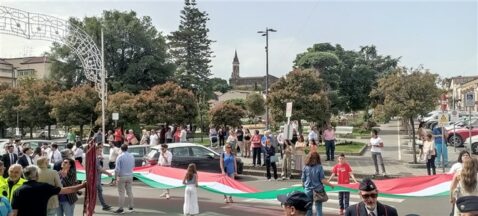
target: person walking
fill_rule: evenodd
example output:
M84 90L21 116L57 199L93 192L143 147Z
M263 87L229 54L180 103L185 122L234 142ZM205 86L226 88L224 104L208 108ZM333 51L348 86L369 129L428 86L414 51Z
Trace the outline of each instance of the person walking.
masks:
M435 159L436 155L435 144L433 140L433 135L430 133L429 132L426 136L426 138L423 144L423 155L424 153L426 159L426 163L427 171L428 175L436 175Z
M158 160L158 164L159 166L170 167L173 157L172 153L168 150L168 145L166 144L162 144L161 147L161 152ZM169 189L166 189L164 193L159 196L161 197L165 197L166 199L170 199Z
M117 182L118 191L119 195L118 200L118 204L119 208L114 213L124 213L124 208L123 210L125 199L125 190L129 200L128 207L128 212L134 212L133 203L134 203L134 199L132 191L133 174L133 170L135 165L135 160L133 155L128 152L128 145L124 144L120 147L122 152L116 160L115 174L115 178Z
M435 140L434 138L436 149L436 159L435 161L436 167L442 167L442 163L443 161L443 166L447 167L448 165L448 152L446 143L447 137L447 132L443 127L443 131L441 127L435 127L432 132L432 135L433 133Z
M378 135L378 131L377 129L373 129L371 133L372 137L370 139L369 145L367 146L371 146L371 149L372 159L374 163L375 169L375 173L374 177L379 175L379 171L378 164L380 164L382 169L382 175L386 177L386 173L382 155L383 142L381 138Z
M323 131L323 140L325 141L326 155L327 158L326 161L334 161L335 145L336 135L335 137L335 132L331 125L329 124L327 127L327 129Z
M464 160L462 170L454 175L450 188L450 203L456 206L453 208L455 209L454 214L455 216L459 216L461 212L457 207L455 203L458 198L466 196L478 196L478 159L474 158Z
M278 177L277 172L277 168L276 163L278 160L277 156L275 154L275 148L272 144L270 140L267 140L266 143L265 149L265 153L266 159L265 157L266 169L266 176L268 181L271 181L271 168L272 166L274 176L274 180L277 180Z
M221 171L223 175L226 175L233 179L234 179L237 174L237 165L236 158L229 144L225 144L225 152L223 152L220 156L220 165ZM227 197L228 196L224 195L224 199L225 203L232 203L233 201L231 196Z
M197 192L198 182L198 178L196 166L194 163L190 163L187 169L187 172L183 180L183 184L186 186L185 191L183 209L183 214L188 216L190 215L194 215L199 214L198 197Z
M304 186L304 191L311 200L313 201L314 193L326 190L323 185L327 185L333 188L335 186L328 182L328 181L325 177L323 167L322 167L319 154L316 152L312 152L307 155L305 162L305 166L302 172L302 177L301 177L303 188ZM316 216L323 216L322 207L322 202L314 200L314 202L316 209ZM308 209L306 216L312 216L312 209Z
M296 143L295 143L294 162L295 170L302 171L304 166L305 156L306 155L305 152L306 144L305 144L303 135L300 135Z
M62 164L61 169L58 173L60 178L61 183L63 187L68 187L76 185L77 180L76 176L77 174L76 172L75 161L67 158L68 159L64 159ZM57 216L74 216L74 210L76 201L78 200L77 193L69 193L67 194L62 194L58 195L59 207L57 212Z
M389 216L398 216L397 210L390 206L381 203L377 201L378 195L378 189L372 180L367 177L360 182L359 187L359 194L362 201L356 204L350 206L346 209L345 214L347 216L384 216L382 215Z
M118 157L121 153L121 151L120 147L112 146L110 146L110 154L109 159L108 166L110 170L114 170L116 167L116 161ZM110 186L116 186L116 179L114 178L112 178L110 184Z
M251 138L252 136L249 129L247 128L245 129L244 142L244 157L249 158L250 158L251 154Z
M255 134L252 136L251 141L253 157L253 166L255 167L256 165L259 166L261 165L261 148L262 150L261 142L261 138L259 134L259 130L255 130Z
M292 159L293 149L291 141L287 139L286 138L283 145L284 153L282 163L282 172L281 174L282 180L289 180L291 177L292 169L291 171Z
M39 168L38 171L38 177L37 181L39 182L46 183L52 186L61 188L62 186L60 178L57 172L57 171L48 168L48 158L44 157L40 157L37 161L37 164ZM47 215L50 216L56 216L58 211L59 205L58 195L52 195L52 197L48 200L47 209Z
M97 193L98 199L102 207L102 210L107 211L111 210L111 206L106 203L103 196L103 190L101 182L101 174L105 174L110 177L114 176L112 174L108 172L105 168L103 168L100 162L101 160L103 148L102 145L98 144L96 146L96 162L95 166L96 172L95 171L96 178L96 182L95 182Z
M352 170L350 166L347 162L344 154L342 152L338 158L338 163L332 168L332 172L330 177L329 178L329 182L334 178L332 177L337 176L337 183L340 184L350 184L350 178L351 176L355 183L358 183L355 177L352 172ZM349 204L350 194L350 192L339 192L339 206L340 208L339 215L344 215L344 210L348 208Z

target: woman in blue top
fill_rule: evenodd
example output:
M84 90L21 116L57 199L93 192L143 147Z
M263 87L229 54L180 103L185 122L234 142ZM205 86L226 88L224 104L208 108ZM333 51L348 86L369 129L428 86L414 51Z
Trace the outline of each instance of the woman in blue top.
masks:
M319 191L324 189L324 184L329 186L333 188L334 186L330 183L329 183L325 177L323 167L322 167L319 154L316 152L311 152L306 156L305 163L306 166L303 168L302 177L302 182L304 189L304 191L311 200L313 200L313 191ZM315 201L317 216L322 216L322 202ZM312 216L312 209L308 209L306 216Z
M226 144L225 146L225 150L226 151L221 154L220 163L220 167L223 175L226 175L234 179L234 178L237 174L237 167L235 155L232 153L232 149L230 144ZM233 201L231 196L227 197L225 194L224 197L225 203L232 203Z

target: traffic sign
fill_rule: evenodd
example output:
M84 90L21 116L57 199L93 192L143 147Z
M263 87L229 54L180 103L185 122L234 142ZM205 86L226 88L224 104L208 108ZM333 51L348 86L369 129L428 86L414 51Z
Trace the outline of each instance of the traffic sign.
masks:
M457 122L459 119L459 114L457 110L453 110L451 111L450 120L452 122Z
M290 118L292 113L292 102L288 102L286 106L286 117Z
M119 120L119 113L112 113L112 120L116 121Z
M475 105L475 97L474 92L469 92L465 94L465 106L468 107L474 107Z
M449 120L448 118L448 114L446 113L442 113L441 115L440 113L438 120L440 125L443 126L447 124Z

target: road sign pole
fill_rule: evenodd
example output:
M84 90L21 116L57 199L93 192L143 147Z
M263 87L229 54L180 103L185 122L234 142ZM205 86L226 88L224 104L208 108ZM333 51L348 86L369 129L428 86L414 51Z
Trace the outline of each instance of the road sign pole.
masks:
M468 135L470 142L469 140L470 148L472 148L471 143L472 143L471 134L472 134L471 132L472 128L471 121L471 106L469 109L469 128L468 126L469 132L469 137Z

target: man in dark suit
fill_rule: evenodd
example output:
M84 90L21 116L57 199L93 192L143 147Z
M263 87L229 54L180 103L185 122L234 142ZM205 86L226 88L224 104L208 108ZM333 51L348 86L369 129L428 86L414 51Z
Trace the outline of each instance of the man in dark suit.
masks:
M7 150L7 154L6 152L2 157L2 160L4 164L5 170L8 170L10 166L16 163L18 159L17 153L16 155L14 152L14 146L10 144L6 146ZM4 172L3 177L6 178L8 177L8 172Z
M359 188L359 195L361 196L362 202L349 206L346 210L345 215L348 216L398 216L397 210L394 208L387 205L381 203L377 201L378 194L378 190L376 186L372 180L368 178L364 178L360 183Z
M32 149L30 147L26 147L22 149L23 154L18 160L18 164L19 164L24 168L30 165L34 165L33 161L30 155L32 154Z

